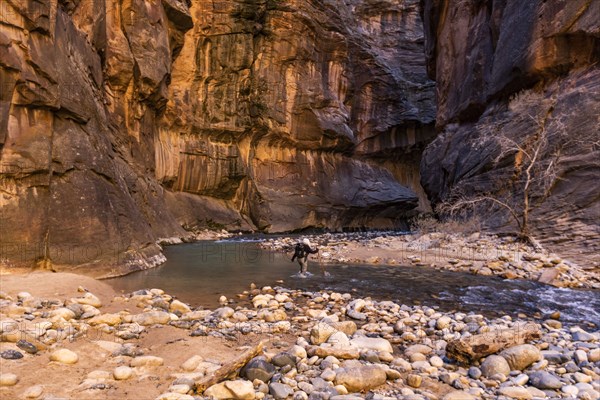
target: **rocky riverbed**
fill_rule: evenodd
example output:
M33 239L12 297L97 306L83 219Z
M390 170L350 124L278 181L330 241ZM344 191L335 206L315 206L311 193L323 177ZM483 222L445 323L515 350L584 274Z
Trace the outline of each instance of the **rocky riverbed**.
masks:
M443 233L439 232L423 234L399 234L392 232L371 232L369 233L331 233L319 235L306 235L312 243L318 245L320 252L311 258L324 263L348 263L428 266L441 269L466 272L487 276L497 276L508 279L524 279L537 281L559 287L582 287L600 289L600 265L592 262L582 265L570 261L548 251L536 251L533 247L517 241L511 237L499 237L495 235L476 233L469 235ZM297 238L284 237L267 239L260 244L263 248L276 251L292 252Z
M235 300L221 298L222 307L212 310L195 308L176 299L159 289L142 290L127 294L116 294L99 282L81 277L79 286L52 291L52 276L60 282L61 274L38 274L5 282L0 298L1 361L0 394L1 398L92 399L110 398L171 399L213 398L220 399L397 399L540 399L549 398L600 399L600 332L576 326L563 327L558 312L544 320L500 318L492 319L473 313L444 313L426 306L410 306L327 291L310 292L274 287L257 288L253 285ZM468 343L482 337L492 343L508 333L517 335L534 330L537 335L527 344L512 336L510 347L460 365L449 350L457 340ZM228 362L262 340L266 340L264 352L245 363L241 371L212 384L201 393L197 390L203 379L217 375ZM21 284L38 281L30 290Z

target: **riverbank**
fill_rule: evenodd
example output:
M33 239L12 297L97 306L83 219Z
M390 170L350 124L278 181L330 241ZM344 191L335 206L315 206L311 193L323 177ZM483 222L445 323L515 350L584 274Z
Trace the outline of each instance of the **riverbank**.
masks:
M443 313L426 305L411 306L354 297L347 293L250 287L241 297L248 306L241 306L222 298L223 307L212 310L191 307L159 289L143 290L128 294L117 294L103 282L71 274L37 273L23 276L2 277L2 292L0 296L1 359L0 397L5 398L49 398L84 399L121 398L150 399L190 399L201 396L196 390L203 378L215 375L225 363L263 340L267 340L262 358L252 360L239 377L213 384L203 393L204 397L246 399L278 398L345 400L363 398L385 399L390 398L418 399L567 398L600 399L600 332L589 326L563 328L558 313L538 322L526 316L489 319L474 313ZM448 344L460 338L468 340L482 334L493 343L499 332L526 332L538 329L539 337L529 340L532 346L521 347L461 366L449 356Z
M347 263L427 266L440 269L465 272L487 276L497 276L507 279L526 279L560 287L600 289L600 265L592 262L582 266L547 251L537 251L532 247L517 241L513 238L477 233L468 235L441 233L413 234L372 233L349 233L310 235L305 236L320 248L319 255L311 256L313 260L324 263ZM299 238L284 237L267 239L261 243L261 247L274 251L293 253L293 247Z

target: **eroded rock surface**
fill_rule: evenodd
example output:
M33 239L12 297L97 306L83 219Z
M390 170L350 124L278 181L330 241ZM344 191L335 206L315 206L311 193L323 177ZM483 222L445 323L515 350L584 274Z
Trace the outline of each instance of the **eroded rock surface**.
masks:
M522 146L524 151L532 149L536 136L543 132L549 140L549 147L541 155L542 163L558 162L556 177L548 191L536 190L531 194L533 234L549 243L566 245L561 250L573 249L572 256L581 251L598 261L598 219L600 204L598 196L600 120L600 70L598 66L600 43L600 3L593 1L548 2L540 0L517 2L501 0L452 2L427 0L423 2L429 74L436 79L438 99L437 128L440 132L436 139L424 152L421 170L423 186L435 204L451 199L457 191L466 196L487 193L510 202L519 198L524 187L516 183L525 171L520 166L524 156L519 150L498 161L499 148L497 138L504 137ZM503 229L512 223L505 209L486 204L479 211L488 225Z
M83 265L87 272L99 276L147 268L164 261L155 239L186 235L185 231L205 227L274 231L319 227L398 226L413 207L428 207L419 184L420 149L433 137L434 107L433 82L426 76L423 31L418 0L367 0L307 2L298 0L210 1L46 1L3 1L0 19L0 117L2 258L8 267L37 266L59 269L67 265Z

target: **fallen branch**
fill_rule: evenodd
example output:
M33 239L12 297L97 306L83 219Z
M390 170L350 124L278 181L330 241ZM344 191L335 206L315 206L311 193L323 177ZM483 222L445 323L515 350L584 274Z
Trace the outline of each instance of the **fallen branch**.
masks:
M266 340L261 340L259 343L245 351L237 357L222 366L212 374L195 382L196 393L201 394L209 387L229 378L248 363L253 358L262 353Z
M462 364L468 365L488 355L496 353L504 349L525 343L541 337L541 331L539 325L532 323L523 323L514 328L500 329L494 330L462 339L455 340L448 343L446 350L446 355L451 358Z

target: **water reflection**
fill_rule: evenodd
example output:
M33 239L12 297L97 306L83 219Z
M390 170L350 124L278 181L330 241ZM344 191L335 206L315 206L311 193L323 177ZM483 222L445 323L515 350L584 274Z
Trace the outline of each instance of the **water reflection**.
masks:
M324 278L317 263L310 263L309 269L314 275L304 279L293 277L298 271L298 264L290 261L291 255L263 251L252 241L217 242L207 241L167 247L165 251L168 261L161 267L106 281L117 289L128 292L144 288L160 288L195 306L216 307L221 294L231 298L247 289L252 281L259 286L270 285L280 285L294 289L313 290L323 289L400 302L406 304L425 304L438 307L444 311L458 310L467 312L471 311L491 315L524 313L530 315L539 312L561 311L563 322L580 323L586 320L600 326L600 295L599 291L559 289L526 281L512 281L421 267L406 267L329 265L327 269L332 275Z

